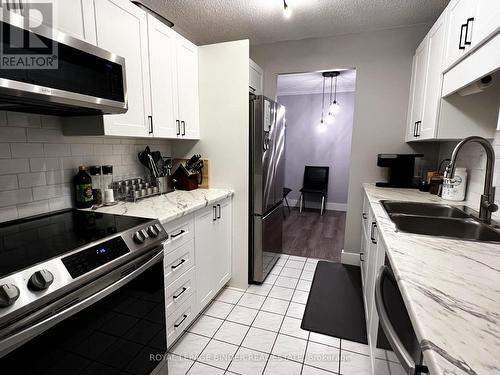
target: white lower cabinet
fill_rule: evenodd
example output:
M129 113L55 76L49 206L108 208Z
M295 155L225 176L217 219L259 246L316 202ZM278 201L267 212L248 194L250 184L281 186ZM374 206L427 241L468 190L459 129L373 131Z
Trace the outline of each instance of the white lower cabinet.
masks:
M231 278L232 226L232 202L230 197L186 216L164 225L169 237L163 244L164 254L164 278L166 309L167 345L169 349L203 309L204 309Z
M199 310L202 310L230 279L231 275L231 263L232 207L230 198L215 204L211 205L200 211L195 215L195 249L197 268L197 298Z
M376 347L379 328L379 320L375 305L375 284L378 271L385 261L386 248L382 238L379 235L377 224L366 195L364 195L362 230L361 259L363 286L363 296L365 307L365 314L367 330L367 338L370 350L372 374L376 374L375 369Z

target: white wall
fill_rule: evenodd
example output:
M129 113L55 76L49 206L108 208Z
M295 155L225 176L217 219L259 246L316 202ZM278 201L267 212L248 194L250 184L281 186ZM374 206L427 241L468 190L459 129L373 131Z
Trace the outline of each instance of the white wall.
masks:
M138 162L137 153L148 145L154 150L160 150L165 157L171 154L170 141L160 140L130 138L73 136L64 136L62 130L63 125L60 117L48 116L10 112L0 112L0 222L72 207L74 206L74 189L72 180L77 171L79 165L98 165L109 164L114 166L114 175L119 178L146 176L147 170Z
M322 101L322 94L295 95L279 96L277 101L286 107L285 180L285 186L293 189L288 198L291 203L299 199L300 195L299 191L302 186L305 165L329 166L329 186L327 200L327 209L345 210L347 204L353 118L355 92L337 93L337 100L342 108L331 124L325 122L326 126L323 130L318 127L321 115ZM321 196L307 195L307 207L314 207L313 203L319 203Z
M177 142L173 145L175 157L188 157L197 152L210 161L210 172L209 181L210 187L234 189L233 208L233 252L231 285L246 289L248 282L248 221L249 167L249 133L248 129L249 117L248 91L249 83L249 40L243 40L199 47L199 87L201 140L196 142L192 141Z
M354 119L345 246L346 251L359 252L360 247L361 186L362 182L373 182L384 179L386 171L376 166L376 157L378 153L408 153L428 146L411 146L404 143L412 59L416 47L429 29L431 25L418 25L403 28L325 38L310 39L253 46L251 50L251 58L265 70L264 95L275 97L277 73L291 73L342 68L356 68L357 74ZM437 154L437 147L430 146L431 153Z

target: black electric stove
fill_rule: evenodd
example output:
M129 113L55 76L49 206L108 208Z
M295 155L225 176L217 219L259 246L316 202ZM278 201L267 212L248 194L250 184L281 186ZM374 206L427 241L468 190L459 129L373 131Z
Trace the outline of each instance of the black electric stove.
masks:
M100 213L92 211L68 210L0 224L0 368L16 368L18 373L54 374L80 372L87 374L118 373L123 374L149 374L158 364L158 360L151 360L151 356L166 353L165 305L163 277L163 242L169 237L159 222L151 219Z

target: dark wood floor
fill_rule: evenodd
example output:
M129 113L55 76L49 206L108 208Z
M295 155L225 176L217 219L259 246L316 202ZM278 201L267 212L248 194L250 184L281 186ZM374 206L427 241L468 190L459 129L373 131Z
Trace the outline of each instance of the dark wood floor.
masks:
M283 231L283 253L287 254L328 260L340 262L342 249L344 244L344 237L346 214L340 211L325 211L321 217L318 210L307 209L300 213L298 209L292 209L290 214L285 207L285 212L286 216Z

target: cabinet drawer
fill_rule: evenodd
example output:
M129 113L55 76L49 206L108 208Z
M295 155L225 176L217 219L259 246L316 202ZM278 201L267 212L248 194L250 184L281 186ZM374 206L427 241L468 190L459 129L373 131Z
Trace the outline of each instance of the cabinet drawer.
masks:
M175 281L166 287L165 295L166 299L166 305L167 317L171 315L194 293L195 289L195 276L196 272L195 267L193 267L183 274Z
M194 250L194 240L191 240L165 256L164 263L164 268L165 286L168 287L180 276L195 265Z
M188 242L194 238L194 220L191 214L188 217L182 218L170 223L165 224L164 227L170 237L164 243L164 253L168 254L179 247Z
M170 349L175 342L183 332L195 318L197 314L196 309L196 299L194 293L190 298L185 301L174 313L167 317L166 321L167 331L167 348Z

